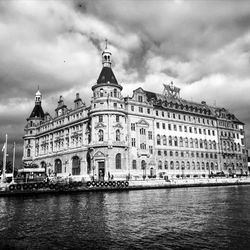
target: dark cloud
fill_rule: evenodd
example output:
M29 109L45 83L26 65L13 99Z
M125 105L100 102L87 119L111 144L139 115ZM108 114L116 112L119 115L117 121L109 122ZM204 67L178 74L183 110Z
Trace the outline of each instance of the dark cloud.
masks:
M162 83L167 83L172 80L182 88L181 93L184 98L200 101L205 100L212 105L216 99L217 105L223 106L234 112L239 119L246 123L246 134L248 145L250 145L250 118L249 114L250 100L249 46L250 40L250 1L218 1L148 0L136 1L130 0L108 1L110 0L82 1L0 1L0 131L10 134L10 141L17 140L19 149L18 154L20 159L22 152L22 137L25 120L32 110L34 103L34 94L39 84L43 97L43 107L53 115L59 95L63 95L68 106L72 108L75 93L79 91L85 103L89 103L91 95L91 86L95 83L101 69L101 52L105 45L104 39L109 39L109 47L113 54L113 66L116 77L124 86L124 95L131 94L132 90L140 86L151 91L162 92ZM4 135L0 134L0 144L2 144Z

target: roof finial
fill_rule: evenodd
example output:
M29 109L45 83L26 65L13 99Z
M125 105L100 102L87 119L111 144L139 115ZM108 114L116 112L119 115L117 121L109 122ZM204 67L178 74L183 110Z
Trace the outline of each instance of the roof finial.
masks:
M105 39L105 43L106 43L105 49L107 49L108 41L108 39Z

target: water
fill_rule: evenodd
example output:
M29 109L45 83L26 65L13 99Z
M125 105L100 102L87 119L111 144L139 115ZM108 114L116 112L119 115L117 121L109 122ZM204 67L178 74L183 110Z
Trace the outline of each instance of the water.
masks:
M0 198L0 248L25 249L152 249L250 249L250 186L233 186L231 187L213 187L147 190L116 192L96 192L66 195L46 195L23 197L8 197Z

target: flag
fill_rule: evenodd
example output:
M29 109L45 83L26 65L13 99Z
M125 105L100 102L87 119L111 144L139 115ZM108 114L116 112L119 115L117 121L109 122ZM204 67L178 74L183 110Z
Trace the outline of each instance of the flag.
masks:
M2 149L2 152L5 150L6 146L5 142Z

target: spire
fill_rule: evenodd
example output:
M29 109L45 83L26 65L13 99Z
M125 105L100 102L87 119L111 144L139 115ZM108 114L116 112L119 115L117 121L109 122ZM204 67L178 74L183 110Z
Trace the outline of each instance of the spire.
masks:
M40 91L39 90L39 86L38 84L38 89L35 96L35 104L41 105L42 95Z
M108 41L106 38L105 41L106 45L104 51L102 53L102 61L103 67L109 67L110 69L111 65L111 57L112 53L111 53L109 49L108 51Z
M43 119L44 117L44 112L41 105L42 99L42 95L39 89L39 85L38 88L38 89L35 95L35 107L34 107L32 112L31 113L29 118L36 118Z

